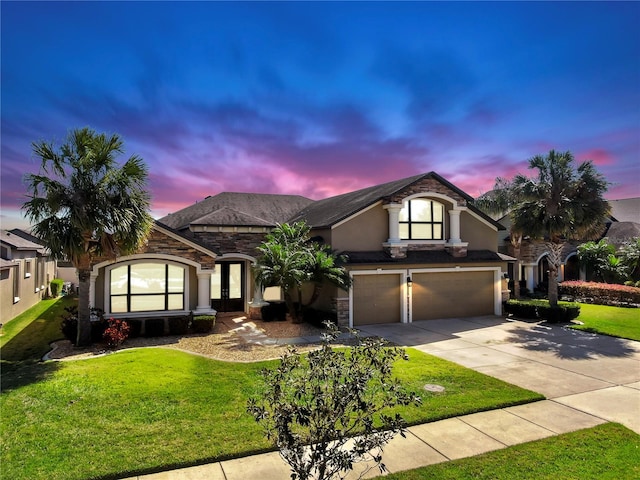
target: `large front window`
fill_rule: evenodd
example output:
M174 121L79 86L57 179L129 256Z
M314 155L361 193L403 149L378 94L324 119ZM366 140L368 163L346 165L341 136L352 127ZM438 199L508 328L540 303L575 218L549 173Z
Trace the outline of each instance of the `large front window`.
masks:
M142 312L149 311L184 310L185 284L185 269L181 266L163 263L133 263L112 268L110 276L110 304L112 313Z
M400 238L404 240L444 240L444 206L438 202L421 198L416 198L406 202L399 215L399 230Z

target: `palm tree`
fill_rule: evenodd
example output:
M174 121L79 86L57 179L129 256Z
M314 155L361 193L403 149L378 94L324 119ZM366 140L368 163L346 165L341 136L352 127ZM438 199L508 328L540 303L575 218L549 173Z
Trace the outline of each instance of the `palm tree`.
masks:
M519 200L518 195L518 191L514 188L513 181L497 176L493 189L481 196L473 203L487 214L501 217L510 213ZM523 237L522 233L515 228L512 220L509 229L509 239L513 249L513 254L516 259L514 285L514 298L520 298L520 254Z
M546 155L537 155L529 160L529 168L538 170L537 176L532 178L519 174L513 179L512 186L518 200L511 213L514 229L533 239L543 240L548 250L549 272L548 299L551 307L556 307L558 299L558 286L557 277L561 262L561 253L567 240L584 240L596 237L602 233L605 220L610 208L603 196L607 189L608 184L602 175L597 172L591 161L582 162L576 170L573 165L574 158L570 151L558 152L552 150Z
M77 346L87 345L91 343L89 292L92 260L101 256L111 257L136 251L145 241L154 220L149 216L150 196L146 190L147 167L139 156L131 156L121 167L116 161L116 156L123 153L123 142L117 134L110 135L98 134L87 127L70 131L65 144L57 148L51 143L41 141L33 143L33 152L41 161L40 173L25 176L30 199L21 206L33 226L33 234L42 239L54 258L70 260L77 269L79 278L78 327Z
M314 290L307 305L311 305L318 297L323 284L328 282L341 288L347 288L350 284L350 278L348 272L339 264L342 259L334 254L329 246L321 244L310 239L310 227L304 222L297 222L292 224L280 224L267 236L265 240L257 249L261 253L255 268L256 282L263 286L278 286L282 288L288 312L292 320L296 322L300 320L300 313L296 308L292 292L297 291L298 305L302 306L301 295L301 286L308 282L313 282Z

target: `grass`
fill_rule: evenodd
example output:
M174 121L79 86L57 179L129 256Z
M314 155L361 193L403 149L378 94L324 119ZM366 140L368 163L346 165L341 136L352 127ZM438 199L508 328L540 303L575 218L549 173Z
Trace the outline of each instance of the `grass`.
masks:
M581 311L579 316L576 320L582 322L584 325L573 325L574 328L594 333L598 333L623 338L640 341L640 308L626 308L588 304L580 304Z
M77 303L77 299L72 297L58 297L60 298L43 300L2 326L0 340L0 353L3 363L3 367L7 367L6 362L18 362L38 360L49 351L49 344L54 341L63 338L60 328L64 308Z
M579 479L620 480L640 478L640 436L620 424L608 423L594 427L519 445L469 458L452 461L381 477L387 480L425 480L429 479L450 480L513 480L538 480Z
M3 376L4 392L0 398L2 413L1 453L3 460L3 474L14 480L116 478L245 455L271 448L259 426L245 410L248 397L256 394L259 372L262 368L275 366L276 361L246 364L217 361L175 350L154 348L123 351L103 357L73 362L48 362L27 366ZM472 412L537 400L542 396L414 350L409 350L411 361L397 364L397 374L411 387L419 391L426 382L443 385L447 390L441 394L423 394L424 405L403 411L409 423L420 423Z

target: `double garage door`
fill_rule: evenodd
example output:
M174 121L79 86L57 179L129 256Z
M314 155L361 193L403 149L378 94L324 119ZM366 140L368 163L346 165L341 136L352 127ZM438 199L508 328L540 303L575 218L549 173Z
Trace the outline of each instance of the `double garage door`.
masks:
M400 272L373 274L358 274L354 272L352 291L352 305L353 325L360 325L401 322L405 319L413 321L495 314L495 270L442 272L438 271L428 272ZM405 279L410 276L412 281L408 284Z

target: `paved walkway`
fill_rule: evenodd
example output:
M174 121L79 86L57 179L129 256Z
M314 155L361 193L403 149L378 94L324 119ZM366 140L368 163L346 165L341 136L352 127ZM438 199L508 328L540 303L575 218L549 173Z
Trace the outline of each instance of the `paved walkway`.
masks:
M401 345L409 346L525 388L544 394L547 400L519 406L478 413L410 427L406 438L396 437L384 450L383 461L391 473L459 458L467 457L513 445L593 426L608 421L619 422L640 434L640 342L586 333L551 324L508 320L500 317L483 317L415 322L411 324L380 325L360 328L363 335L378 335ZM276 451L265 454L131 478L141 480L289 480L289 468ZM374 469L366 477L377 476L379 472Z

